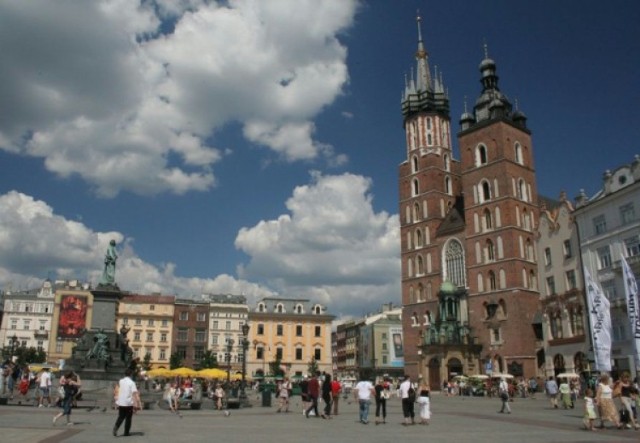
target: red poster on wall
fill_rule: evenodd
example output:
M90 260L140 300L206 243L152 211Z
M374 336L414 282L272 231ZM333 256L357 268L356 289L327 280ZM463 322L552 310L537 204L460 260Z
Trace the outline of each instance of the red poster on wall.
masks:
M87 296L67 295L62 295L60 305L60 311L58 329L58 338L67 339L72 339L79 338L86 329L86 319L88 299Z

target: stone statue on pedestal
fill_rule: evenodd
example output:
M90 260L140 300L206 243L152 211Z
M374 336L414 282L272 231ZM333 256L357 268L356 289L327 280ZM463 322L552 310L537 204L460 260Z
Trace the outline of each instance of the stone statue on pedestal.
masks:
M115 280L116 264L118 256L115 245L116 245L115 240L111 240L109 246L105 255L104 264L104 268L102 276L98 286L116 286Z

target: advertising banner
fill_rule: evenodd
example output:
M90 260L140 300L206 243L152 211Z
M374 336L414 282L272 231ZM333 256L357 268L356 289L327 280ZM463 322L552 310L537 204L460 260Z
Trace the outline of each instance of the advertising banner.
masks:
M61 339L75 339L80 337L86 329L86 322L88 302L88 296L68 295L61 296L57 337Z
M404 367L404 356L403 339L402 328L398 327L389 328L389 335L391 338L390 362L390 366L395 367Z

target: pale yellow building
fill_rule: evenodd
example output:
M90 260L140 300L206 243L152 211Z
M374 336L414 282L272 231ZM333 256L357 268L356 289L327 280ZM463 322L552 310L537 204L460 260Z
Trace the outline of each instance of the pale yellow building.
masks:
M131 329L128 334L129 345L133 350L135 356L143 360L148 353L151 357L151 368L169 367L172 340L175 296L151 295L126 295L120 301L116 320L117 331L124 325Z
M247 376L271 375L269 364L280 358L282 367L287 375L291 377L307 374L310 362L315 359L319 371L332 372L331 326L334 316L327 314L324 306L305 299L289 299L274 297L261 299L249 313L249 327L247 358Z

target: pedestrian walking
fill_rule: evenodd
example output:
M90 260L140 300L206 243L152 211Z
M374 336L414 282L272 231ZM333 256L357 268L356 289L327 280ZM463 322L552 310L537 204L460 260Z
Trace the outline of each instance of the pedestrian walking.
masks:
M550 401L552 407L558 409L558 403L557 399L559 390L557 383L552 375L551 375L545 383L545 391Z
M64 376L60 380L60 384L63 388L64 392L64 396L62 402L63 411L53 417L52 421L54 426L59 418L66 416L66 423L68 426L73 425L70 418L73 400L80 386L78 380L73 371L67 371Z
M319 417L320 415L318 411L318 398L320 394L320 386L318 376L321 374L317 373L313 374L311 380L309 380L307 387L308 400L310 403L310 405L305 412L305 415L308 419L310 414L313 411L316 417Z
M400 393L402 404L403 415L404 417L403 425L411 425L415 424L415 419L414 404L416 400L416 396L415 389L412 383L409 375L405 375L404 380L400 385Z
M368 424L368 415L372 396L375 396L375 390L373 384L368 380L361 380L356 384L354 392L354 398L358 401L359 409L359 419L360 423L364 424Z
M342 387L340 382L335 377L331 382L331 389L333 409L333 415L338 415L338 410L340 395L342 391Z
M322 393L322 397L324 404L324 410L321 416L324 419L330 419L331 417L332 398L331 387L331 374L325 373L323 382L321 388Z
M431 417L430 404L430 391L429 387L425 381L422 381L418 389L418 399L417 401L420 406L420 412L419 410L420 418L419 424L428 425Z
M47 400L47 407L51 407L51 397L50 392L52 385L52 376L49 369L45 367L42 371L38 378L39 390L39 402L38 406L43 408L45 397Z
M499 396L502 403L502 407L499 413L505 413L505 409L508 414L511 414L511 409L509 403L510 396L509 395L509 387L507 382L505 378L503 377L500 382L498 388Z
M289 399L292 388L292 386L288 378L286 376L283 381L279 385L278 393L279 405L277 411L279 414L282 410L287 413L289 412Z
M113 436L117 436L119 428L124 421L124 436L129 436L132 423L132 418L134 411L142 409L138 390L134 381L132 380L133 370L128 367L125 372L125 376L119 381L119 387L118 398L116 402L118 409L118 417L113 428Z
M385 389L385 385L386 381L380 377L375 386L375 401L376 405L375 414L375 424L386 423L386 418L387 414L386 409L386 402L390 395L390 391L387 389Z

